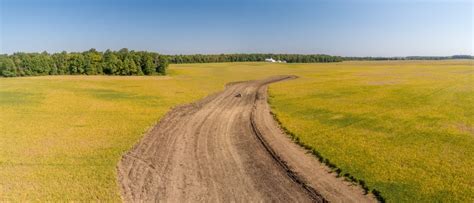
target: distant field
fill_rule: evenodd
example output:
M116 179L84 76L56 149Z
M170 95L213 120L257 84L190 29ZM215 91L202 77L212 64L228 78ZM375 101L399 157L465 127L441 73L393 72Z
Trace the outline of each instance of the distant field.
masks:
M255 79L277 74L293 74L301 77L296 80L272 85L270 89L271 103L277 116L286 128L297 135L301 141L313 147L343 170L366 181L369 187L378 189L389 200L417 200L472 201L474 192L474 177L471 172L474 167L474 93L473 66L472 61L459 61L385 62L347 62L330 64L283 64L249 63L184 64L170 66L170 76L131 77L105 76L53 76L22 78L0 78L0 200L120 200L115 174L115 167L121 155L140 139L144 132L156 122L173 106L190 102L222 89L225 83L232 81Z

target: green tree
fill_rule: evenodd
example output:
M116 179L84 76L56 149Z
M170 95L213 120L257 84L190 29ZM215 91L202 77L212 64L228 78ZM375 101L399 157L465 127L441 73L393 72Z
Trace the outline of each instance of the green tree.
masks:
M69 60L69 72L72 74L84 74L85 70L84 69L85 63L84 56L81 54L77 54L77 53L75 54L71 54L71 56Z
M103 73L102 62L102 54L98 52L94 49L90 49L89 51L83 53L84 57L85 64L84 65L85 73L88 75L92 75L101 74Z
M143 63L142 61L143 67L142 65L142 70L145 75L151 75L155 73L156 72L155 67L153 60L153 56L150 54L145 54L143 57Z
M129 75L129 69L128 67L131 62L130 59L126 58L120 66L118 66L118 70L119 70L118 74L121 75Z
M160 55L158 56L156 56L155 60L156 68L156 72L160 74L165 75L166 73L166 69L168 65L168 58L164 56Z
M0 56L0 74L5 77L13 77L17 76L16 68L15 64L13 60L5 56Z
M57 74L61 75L68 74L69 74L68 66L69 68L68 60L68 56L67 52L63 51L63 52L51 55L57 69Z

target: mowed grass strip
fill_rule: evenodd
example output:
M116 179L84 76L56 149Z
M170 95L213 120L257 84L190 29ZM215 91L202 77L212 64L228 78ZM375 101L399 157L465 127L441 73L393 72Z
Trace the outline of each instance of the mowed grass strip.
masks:
M273 110L286 128L297 135L303 143L311 146L347 173L364 180L370 188L379 190L387 200L456 201L472 201L474 193L471 170L473 166L473 71L472 61L422 61L384 62L348 62L329 64L218 63L214 64L191 64L171 65L169 76L134 77L80 76L55 76L20 78L0 78L0 200L53 200L92 200L115 201L120 200L115 174L115 167L122 154L133 146L152 125L174 106L191 102L222 89L227 82L242 80L258 79L273 75L289 74L298 75L299 79L272 85L270 89Z

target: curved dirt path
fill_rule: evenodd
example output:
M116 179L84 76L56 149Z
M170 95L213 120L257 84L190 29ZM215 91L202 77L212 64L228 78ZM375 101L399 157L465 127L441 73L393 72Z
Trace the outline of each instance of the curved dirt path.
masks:
M328 173L328 169L285 136L278 127L269 112L266 96L267 84L293 78L292 76L277 76L263 80L231 83L227 85L224 91L212 95L195 103L174 108L131 150L123 156L118 166L118 176L123 199L128 202L149 201L182 202L226 202L233 201L244 202L267 201L290 202L364 202L375 201L371 197L364 195L362 190Z

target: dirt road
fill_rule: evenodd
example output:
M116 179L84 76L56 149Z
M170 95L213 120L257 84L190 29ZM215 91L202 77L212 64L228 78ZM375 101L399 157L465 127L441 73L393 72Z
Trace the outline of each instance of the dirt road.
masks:
M118 166L118 177L123 198L126 202L149 201L182 202L227 202L232 201L245 202L266 201L289 202L369 202L375 200L369 196L363 195L363 191L329 173L327 168L301 148L293 143L280 130L270 114L266 98L267 84L293 78L289 76L277 76L263 80L232 83L227 85L225 90L192 104L177 107L167 114L134 148L124 155Z

